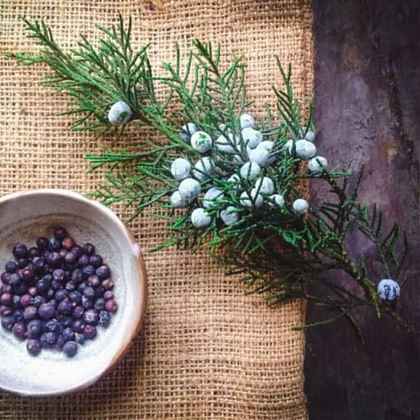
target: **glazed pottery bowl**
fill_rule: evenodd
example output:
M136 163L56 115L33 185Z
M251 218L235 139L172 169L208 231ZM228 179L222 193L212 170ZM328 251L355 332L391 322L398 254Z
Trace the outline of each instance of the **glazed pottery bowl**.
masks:
M72 191L45 189L10 194L0 198L0 271L4 272L4 263L13 258L11 251L14 244L18 242L33 246L38 236L51 236L55 227L64 226L78 244L93 243L99 253L110 267L115 286L113 291L119 307L107 329L98 326L98 336L93 340L88 340L82 345L74 358L67 358L64 353L56 350L44 350L37 356L31 356L26 349L26 341L20 341L10 332L0 327L0 388L11 392L29 396L59 395L80 390L87 387L95 382L120 359L141 327L146 307L146 273L139 247L118 217L109 209Z

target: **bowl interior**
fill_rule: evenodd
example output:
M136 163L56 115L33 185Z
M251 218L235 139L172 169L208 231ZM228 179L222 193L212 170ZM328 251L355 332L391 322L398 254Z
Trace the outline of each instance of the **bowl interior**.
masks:
M92 242L111 269L112 277L115 283L114 292L119 309L112 317L110 326L106 329L98 326L98 336L93 340L89 340L79 348L78 354L72 359L67 358L63 353L55 350L44 350L36 357L30 356L26 349L26 341L19 341L9 332L0 327L0 341L1 345L0 358L0 388L26 395L45 395L60 394L80 389L96 381L119 357L128 345L139 327L145 308L145 278L139 248L132 240L121 222L112 212L99 204L74 193L61 191L43 191L45 192L15 194L0 200L0 266L2 272L5 262L13 258L10 250L17 241L31 246L39 236L52 236L53 229L58 225L64 226L80 245L86 242Z

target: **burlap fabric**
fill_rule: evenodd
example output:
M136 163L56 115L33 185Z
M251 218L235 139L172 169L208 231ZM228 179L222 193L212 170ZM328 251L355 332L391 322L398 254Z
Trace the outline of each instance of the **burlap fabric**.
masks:
M169 251L145 255L149 278L149 303L144 329L120 364L96 385L81 393L64 397L35 399L23 398L0 392L0 420L43 419L126 419L183 418L306 419L303 377L304 334L290 329L304 322L304 304L298 301L275 309L268 309L261 298L245 296L243 287L231 278L226 278L205 255L191 256L188 252ZM118 12L133 17L135 44L150 42L151 57L156 64L173 58L173 43L177 40L186 52L192 37L223 42L223 53L227 60L235 53L245 55L248 66L248 93L256 99L255 114L261 113L261 104L266 101L273 103L270 86L280 81L273 55L278 54L284 63L293 62L296 93L302 99L311 95L312 70L311 8L307 1L289 0L184 1L86 0L1 0L0 31L0 193L43 187L68 188L82 192L92 190L101 179L101 173L86 174L87 165L82 156L89 151L99 151L101 146L90 133L70 133L68 118L57 117L55 113L66 109L67 98L39 87L38 83L47 70L43 67L23 68L3 56L6 51L33 51L37 48L25 37L20 15L45 19L52 27L57 39L66 47L73 45L77 34L81 32L93 40L98 36L93 24L109 25L117 19ZM160 221L143 216L133 222L130 227L145 251L159 243L165 234ZM135 145L145 135L132 130L121 141Z

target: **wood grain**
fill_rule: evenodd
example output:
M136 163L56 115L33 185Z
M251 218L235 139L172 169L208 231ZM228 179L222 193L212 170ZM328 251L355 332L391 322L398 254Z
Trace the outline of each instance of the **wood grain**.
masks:
M403 287L399 308L420 332L420 279L419 178L420 144L418 140L420 129L420 5L418 1L391 0L383 1L342 0L330 1L314 0L315 70L315 120L318 130L317 145L320 151L332 164L341 163L355 172L365 164L365 177L360 198L367 203L377 202L389 222L394 218L408 233L410 249L404 272L399 281ZM355 314L365 340L362 345L349 321L343 320L332 325L310 329L307 334L305 374L310 419L358 419L420 419L420 335L404 333L387 319L378 321L371 310L362 310ZM355 254L359 252L369 255L372 251L368 243L353 236L351 248ZM310 305L307 317L308 322L327 317L326 313ZM311 196L314 201L328 192L314 184L311 188Z

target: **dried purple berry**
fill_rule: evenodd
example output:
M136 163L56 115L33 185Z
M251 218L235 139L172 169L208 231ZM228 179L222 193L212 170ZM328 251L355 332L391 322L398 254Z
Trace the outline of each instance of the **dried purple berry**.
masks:
M23 244L17 243L13 248L13 254L16 259L23 258L25 258L27 255L27 251L28 253L27 247Z
M12 299L13 303L13 307L16 308L22 308L22 306L20 300L22 298L18 295L13 295Z
M62 240L62 244L63 248L64 248L69 251L74 247L75 243L73 238L68 236Z
M22 321L24 318L23 314L24 314L23 310L19 309L16 309L13 313L12 315L16 323L17 322Z
M44 326L44 331L49 332L53 332L57 334L60 334L63 330L61 323L54 319L47 321Z
M32 304L34 299L32 298L34 297L29 294L25 294L20 297L20 302L23 307L26 307Z
M56 341L55 346L56 349L61 350L66 342L66 341L63 335L61 334L59 334Z
M5 269L8 273L12 273L16 272L17 266L17 265L14 261L10 261L5 264Z
M10 293L12 291L12 287L8 284L2 284L0 288L0 293Z
M111 275L111 273L109 267L106 265L102 265L96 269L96 275L102 280L108 279Z
M90 256L94 254L95 253L95 249L94 245L90 243L86 243L83 247L83 250L86 255Z
M57 311L59 314L66 315L71 313L72 311L72 307L71 303L68 300L64 300L60 302L57 307Z
M23 317L26 321L35 319L38 313L38 309L35 306L31 305L26 307L25 308L23 312Z
M25 323L21 322L17 322L13 327L12 330L15 337L21 340L22 340L25 338L26 334L26 327Z
M9 306L12 304L12 299L13 299L11 294L9 293L4 293L0 295L0 303L4 305Z
M88 265L84 267L83 267L82 271L88 276L93 276L95 273L95 267L91 266L93 265Z
M109 290L113 289L114 285L114 283L112 279L107 279L102 282L102 286L103 286L105 290Z
M10 280L11 274L6 272L3 272L1 276L1 280L3 284L10 284Z
M11 315L12 311L12 309L10 307L2 305L0 305L0 316L5 317Z
M111 317L110 313L104 310L101 310L99 313L99 320L98 324L103 327L106 328L109 326Z
M30 321L27 326L27 334L28 338L38 338L41 334L43 331L43 325L41 321L37 319Z
M74 319L70 316L62 316L61 318L60 316L60 321L61 325L65 328L67 327L71 327Z
M84 332L84 329L85 325L83 320L81 319L75 319L72 324L72 328L74 332L78 332L80 333Z
M29 339L26 344L27 349L30 354L34 356L38 355L41 351L42 347L40 341L37 339Z
M68 297L69 293L66 289L58 289L55 293L55 299L59 302L60 302L67 297Z
M60 282L64 281L65 277L65 271L62 269L58 268L58 269L53 270L52 274L52 278L57 281Z
M94 303L94 308L98 310L104 310L105 306L105 299L103 298L97 298Z
M71 279L75 284L81 282L83 277L83 273L82 269L78 268L74 270L71 275Z
M56 342L57 338L57 335L53 332L45 332L40 336L40 340L42 348L49 348L53 347Z
M67 357L71 358L75 356L76 355L78 350L78 346L76 342L72 341L69 341L65 343L63 347L63 351Z
M105 304L105 308L108 312L112 312L112 313L117 311L118 307L117 303L112 299L108 300L107 300Z
M79 344L83 345L85 343L86 339L84 335L82 334L84 333L76 333L74 334L75 338L75 341Z
M51 284L51 288L53 291L64 290L66 289L61 289L62 287L61 283L55 280L52 280Z
M85 310L86 309L82 306L78 305L73 309L72 314L73 318L78 319L82 318Z
M38 247L40 251L44 251L48 249L49 245L49 241L48 238L44 237L39 237L36 241L37 247Z
M94 288L98 287L101 283L101 281L98 276L94 275L93 275L89 277L86 283L87 283L87 285L92 287Z
M86 282L84 281L82 282L78 285L77 290L81 293L83 293L83 291L87 286Z
M82 296L82 306L87 309L91 308L93 307L93 303L91 299L85 296Z
M68 236L66 229L63 227L59 226L54 230L54 234L55 238L60 239L58 240L63 240L64 238Z
M63 337L64 337L65 341L69 341L74 340L74 335L75 337L74 331L70 328L65 328L62 333Z
M54 317L55 315L55 306L50 303L44 303L40 305L38 312L40 317L44 319L50 319Z
M41 279L37 281L35 286L38 293L43 293L47 292L51 285L52 280L52 276L49 274L45 274Z
M26 293L27 291L27 286L23 283L20 284L16 286L13 286L13 293L15 293L17 295L22 295Z
M9 284L13 286L19 286L21 284L21 280L20 276L16 273L12 273L14 274L10 274L10 277Z
M43 270L44 266L45 263L43 258L39 257L34 257L32 261L32 263L34 267L36 272L40 272Z
M35 258L40 256L40 252L38 248L36 247L30 247L28 251L28 257L31 259Z
M78 245L76 245L71 249L71 253L75 254L77 259L82 255L83 251L82 247Z
M89 286L87 287L85 287L82 293L83 295L84 296L90 299L94 298L95 294L95 292L93 288Z
M1 324L3 328L9 331L11 331L15 323L15 320L13 316L6 316L1 319Z
M88 309L84 312L83 319L86 323L87 324L93 325L97 325L99 320L99 315L97 310L95 309Z
M69 293L69 298L71 302L77 303L81 303L82 297L81 293L77 291L73 291Z
M73 252L69 252L65 255L64 260L64 262L69 265L72 265L76 263L78 259L78 256Z
M21 275L22 279L26 282L30 282L34 278L34 274L31 268L27 267L22 270L22 274Z
M59 252L62 246L62 241L54 237L51 237L49 240L49 250Z
M37 307L38 309L44 302L45 304L46 300L43 296L37 295L36 297L35 295L33 302L33 306Z
M104 292L103 298L106 300L112 299L114 298L114 294L112 290L108 290Z
M65 289L69 291L70 292L75 290L76 288L76 287L75 283L71 280L69 281L65 284Z
M95 326L87 324L84 328L83 333L86 339L92 339L96 337L97 333Z
M29 263L29 262L28 258L19 258L17 261L17 267L21 269L25 268Z
M98 286L95 291L95 296L98 297L102 297L104 295L105 291L105 290L102 286Z
M101 256L96 254L91 256L89 262L92 266L96 268L100 267L103 263L103 260Z
M83 254L79 257L78 262L78 263L80 267L84 267L88 265L90 260L89 256Z

